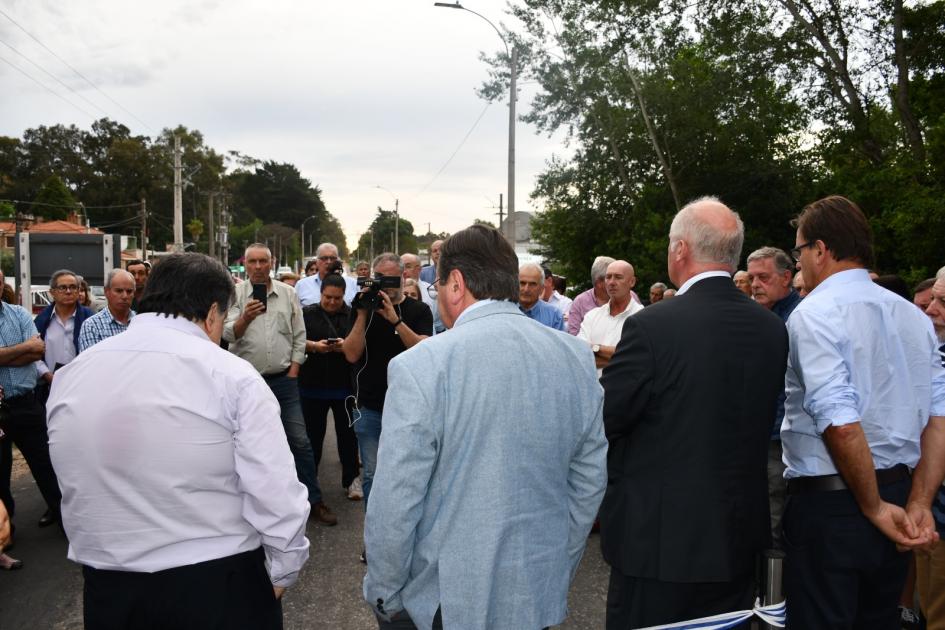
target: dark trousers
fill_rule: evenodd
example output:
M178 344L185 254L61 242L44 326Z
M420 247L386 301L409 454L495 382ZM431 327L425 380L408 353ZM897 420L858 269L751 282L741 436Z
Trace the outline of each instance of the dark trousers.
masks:
M56 476L50 460L44 407L36 400L34 394L30 393L5 400L0 408L0 427L6 435L0 442L0 497L12 519L15 506L10 488L12 467L12 445L16 444L23 456L46 503L53 514L58 515L60 510L61 495Z
M357 439L348 419L352 411L344 399L330 400L307 398L303 396L301 400L303 416L305 420L306 430L314 453L316 476L322 453L322 448L327 425L327 415L330 408L333 415L338 454L342 467L342 486L347 488L358 475L358 444Z
M606 630L627 630L690 620L712 615L734 612L751 608L754 601L754 579L750 574L730 582L708 583L687 583L665 582L652 579L627 576L612 568L609 583L606 613ZM747 621L736 628L749 628Z
M152 573L101 570L84 566L84 622L86 630L278 630L283 627L281 603L275 599L271 582L265 568L264 552L260 549L218 559Z
M784 580L788 627L799 630L899 630L900 616L897 607L908 567L909 554L897 552L894 544L864 517L850 491L842 490L789 495L784 512L782 540L786 554ZM904 506L912 483L907 479L879 487L884 501Z

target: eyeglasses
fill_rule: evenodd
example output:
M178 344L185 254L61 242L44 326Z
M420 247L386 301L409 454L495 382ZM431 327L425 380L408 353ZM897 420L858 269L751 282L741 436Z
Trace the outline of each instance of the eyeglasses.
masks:
M801 244L795 247L790 250L793 257L795 261L799 261L800 256L803 249L810 247L816 244L816 240Z
M337 261L339 257L335 256L320 256L316 258L320 261L325 262Z
M427 293L432 299L436 299L438 294L437 285L435 280L435 282L427 286Z
M62 292L77 292L80 288L76 285L58 285L53 288Z

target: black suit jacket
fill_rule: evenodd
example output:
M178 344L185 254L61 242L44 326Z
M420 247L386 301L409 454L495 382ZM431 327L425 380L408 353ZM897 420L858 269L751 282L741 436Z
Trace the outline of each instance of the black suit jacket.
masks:
M770 536L766 469L767 449L778 395L783 391L788 343L786 328L780 318L749 299L726 277L710 277L697 282L683 295L658 303L627 319L616 352L601 378L605 390L604 423L610 446L608 458L608 486L600 513L602 550L607 563L625 575L671 582L728 582L753 570L755 555L766 547Z

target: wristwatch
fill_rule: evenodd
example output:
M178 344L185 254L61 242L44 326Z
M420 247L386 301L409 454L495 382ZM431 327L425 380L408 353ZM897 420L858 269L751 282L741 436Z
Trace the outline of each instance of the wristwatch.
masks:
M592 348L592 352L596 355L600 352L601 347L600 344L594 344L590 347Z

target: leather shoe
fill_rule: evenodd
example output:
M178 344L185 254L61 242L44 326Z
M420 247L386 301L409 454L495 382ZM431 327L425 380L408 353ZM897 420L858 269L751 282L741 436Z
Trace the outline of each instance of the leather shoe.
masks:
M0 570L8 570L6 571L18 570L23 567L23 563L21 560L15 559L5 553L0 552Z
M42 528L50 526L59 522L59 518L50 511L52 510L47 510L42 517L38 520L38 526Z
M315 520L318 522L327 526L332 526L336 525L338 521L337 517L324 502L320 502L311 506L310 518Z

